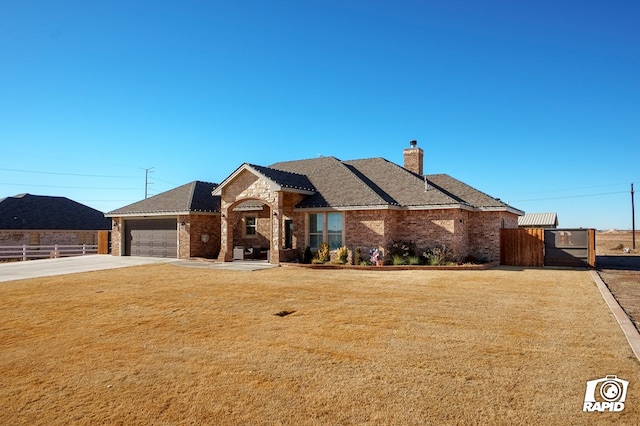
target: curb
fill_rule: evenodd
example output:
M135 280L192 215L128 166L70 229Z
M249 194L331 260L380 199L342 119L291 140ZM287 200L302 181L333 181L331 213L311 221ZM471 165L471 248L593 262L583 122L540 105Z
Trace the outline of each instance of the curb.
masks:
M640 334L625 312L613 296L604 282L595 270L590 270L591 275L610 310L621 328L636 358L640 361Z
M452 270L467 271L487 270L499 266L499 262L493 262L482 264L456 265L439 265L435 266L419 265L390 265L376 266L372 265L368 266L344 264L346 265L326 263L328 264L307 264L288 262L281 262L280 265L286 267L313 269L337 269L350 270L373 271L396 271L407 270L420 271L435 270L445 270L450 271Z

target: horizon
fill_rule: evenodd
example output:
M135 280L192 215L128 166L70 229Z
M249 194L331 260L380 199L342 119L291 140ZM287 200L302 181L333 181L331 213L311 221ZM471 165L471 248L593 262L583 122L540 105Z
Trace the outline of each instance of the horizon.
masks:
M127 205L196 180L220 183L244 162L265 166L284 161L330 156L343 160L380 157L402 166L402 151L414 139L424 151L425 174L444 173L528 213L557 212L560 227L631 230L630 184L640 181L640 57L634 55L640 42L640 3L622 0L611 4L571 1L524 4L493 0L480 4L466 0L440 2L289 1L187 2L148 1L93 4L70 0L61 5L30 1L0 6L0 83L4 90L0 102L0 142L3 146L0 164L0 198L22 194L62 196L104 212Z

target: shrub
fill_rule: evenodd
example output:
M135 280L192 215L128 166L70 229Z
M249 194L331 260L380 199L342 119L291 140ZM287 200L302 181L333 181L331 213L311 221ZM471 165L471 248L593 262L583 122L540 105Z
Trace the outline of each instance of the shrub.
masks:
M328 262L330 259L330 249L328 244L324 242L322 242L320 247L318 250L317 254L317 258L321 263Z
M342 264L346 264L348 259L348 248L345 246L341 246L343 247L338 248L336 254L337 258L337 262Z
M356 265L361 265L363 261L361 248L359 247L358 246L355 250L354 263Z
M404 265L408 262L406 262L404 257L400 255L396 254L392 256L392 264L397 266L398 265Z
M303 264L310 264L312 261L313 255L311 250L309 246L306 246L303 252L302 261Z
M410 265L419 265L420 263L420 257L418 256L408 256L407 259L407 263Z
M416 255L416 247L414 243L410 241L395 241L390 244L388 249L386 250L386 254L392 258L397 255L402 257L406 259L407 257Z
M433 266L438 265L443 265L450 261L452 256L451 249L446 246L447 245L441 244L443 245L438 245L428 248L423 251L423 256L426 260L426 263Z

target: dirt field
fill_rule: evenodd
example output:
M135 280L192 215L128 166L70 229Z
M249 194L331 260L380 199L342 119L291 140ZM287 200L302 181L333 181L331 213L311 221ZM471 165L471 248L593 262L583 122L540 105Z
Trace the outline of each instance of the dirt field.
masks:
M629 255L640 255L640 231L636 231L636 249L632 250L632 235L631 231L600 231L596 233L596 255L610 255L619 256L628 254L623 252L625 248L629 248Z
M242 272L186 268L172 265L157 265L3 283L0 287L0 424L427 424L637 424L640 419L640 367L587 271L502 268L485 271L402 271L393 272L310 270L286 267L254 272ZM630 381L626 407L621 413L582 413L586 382L613 374Z
M599 273L602 278L634 324L640 331L640 249L640 233L636 231L636 250L632 250L632 233L628 232L600 232L596 234L596 243L599 262ZM629 253L623 252L625 247L630 248Z

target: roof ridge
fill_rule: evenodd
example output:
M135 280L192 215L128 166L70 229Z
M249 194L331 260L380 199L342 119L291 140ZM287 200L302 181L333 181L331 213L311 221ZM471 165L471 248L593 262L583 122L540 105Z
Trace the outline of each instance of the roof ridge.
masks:
M494 197L485 192L458 179L451 176L451 175L444 173L436 174L432 175L433 176L444 177L453 181L462 186L467 188L492 200L498 203L503 207L513 207L508 204L502 201L500 198ZM483 207L477 205L474 203L464 200L462 201L466 203L475 207Z
M347 169L351 173L352 173L361 184L365 186L365 188L375 194L383 203L395 205L399 205L398 201L396 200L389 194L381 188L363 173L358 170L356 166L351 164L347 161L341 162Z

